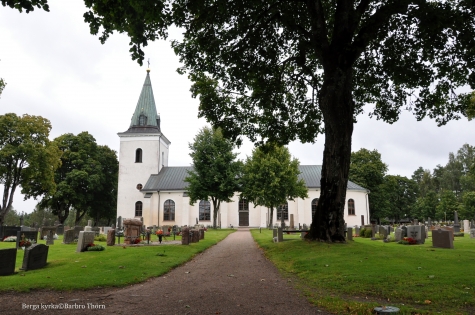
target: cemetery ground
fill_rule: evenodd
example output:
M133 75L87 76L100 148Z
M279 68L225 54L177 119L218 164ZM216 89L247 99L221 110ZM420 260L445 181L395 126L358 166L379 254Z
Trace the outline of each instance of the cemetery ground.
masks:
M475 314L475 277L473 271L475 263L475 240L467 236L454 238L454 249L432 248L430 238L424 245L402 245L394 242L386 243L357 237L345 244L309 243L300 239L298 234L284 236L284 242L272 243L272 230L252 230L252 235L269 260L277 266L284 278L304 294L310 302L335 314L372 314L373 307L385 305L401 308L401 314ZM173 245L131 247L107 246L105 251L76 253L76 244L61 244L61 237L50 247L47 266L39 270L20 271L24 251L18 250L14 275L0 277L0 296L11 296L11 292L19 292L18 297L24 294L37 296L38 300L47 301L49 296L58 297L58 291L70 291L79 296L95 294L103 294L114 287L122 287L162 275L191 259L196 255L225 238L233 230L208 230L205 239L189 246ZM16 243L0 242L0 249L14 247ZM105 246L105 242L95 242Z
M393 242L386 243L380 240L357 237L345 244L331 244L302 241L299 234L288 235L284 233L284 242L272 243L272 230L252 230L253 236L268 258L286 275L299 278L299 289L304 292L309 300L316 305L336 314L372 314L372 310L378 306L394 306L400 309L402 314L475 314L475 240L467 234L463 237L455 237L453 249L433 248L430 238L423 245L404 245Z

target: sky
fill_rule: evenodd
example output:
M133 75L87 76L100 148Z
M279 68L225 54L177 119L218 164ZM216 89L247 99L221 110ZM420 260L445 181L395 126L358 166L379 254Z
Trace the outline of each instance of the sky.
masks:
M66 133L77 134L85 130L94 136L98 144L108 146L118 152L120 143L117 133L127 131L145 79L147 65L141 66L130 58L128 37L123 34L113 34L103 46L97 37L90 34L88 25L82 20L86 9L82 0L49 0L50 13L38 9L27 14L0 5L0 77L8 83L0 99L0 115L7 113L38 115L50 120L52 127L50 139ZM418 123L411 113L403 112L398 122L391 125L368 117L369 106L364 113L357 117L358 121L353 130L352 152L362 149L377 150L388 167L388 174L410 177L419 166L432 171L438 164L445 165L450 152L455 152L465 144L475 145L475 120L469 121L464 118L438 128L435 121L426 118ZM150 60L150 74L158 113L161 117L161 130L171 142L169 160L169 166L187 166L191 164L188 145L200 129L207 124L204 118L198 119L198 100L192 98L189 91L191 84L186 75L179 75L175 70L182 65L170 46L170 39L180 39L181 30L171 29L169 40L150 43L144 50L146 60ZM289 144L290 153L303 165L322 164L324 140L320 134L314 144L303 144L297 141ZM23 201L23 195L16 193L13 206L17 211L32 212L36 203L33 199ZM241 160L252 153L253 144L247 141L237 151Z

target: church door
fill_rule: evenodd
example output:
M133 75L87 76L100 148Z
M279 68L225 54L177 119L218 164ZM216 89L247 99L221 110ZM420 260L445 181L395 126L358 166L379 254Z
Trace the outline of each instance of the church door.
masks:
M240 199L239 202L239 226L249 226L249 204L247 200L245 199Z

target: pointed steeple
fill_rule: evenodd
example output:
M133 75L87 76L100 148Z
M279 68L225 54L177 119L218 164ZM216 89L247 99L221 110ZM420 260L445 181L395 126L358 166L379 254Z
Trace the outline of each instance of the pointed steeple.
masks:
M150 71L151 70L147 69L147 73L139 99L136 106L135 111L132 117L128 132L149 132L156 133L160 132L160 117L157 113L150 77Z

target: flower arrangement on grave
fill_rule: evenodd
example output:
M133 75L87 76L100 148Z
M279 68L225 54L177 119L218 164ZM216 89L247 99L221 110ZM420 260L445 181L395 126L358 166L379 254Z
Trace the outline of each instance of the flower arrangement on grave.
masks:
M106 250L104 249L106 248L101 245L97 245L93 243L91 243L87 245L85 249L87 251L101 251Z
M3 241L4 242L16 242L17 238L16 236L8 236L4 238Z
M417 244L417 240L414 239L410 237L404 237L403 239L398 242L398 244L409 245L415 245Z
M32 243L28 240L20 240L19 243L19 247L24 247L26 248L32 245Z
M134 240L134 244L139 244L141 241L140 237L138 237Z
M162 242L163 232L160 228L156 233L157 236L160 243Z
M163 232L160 228L158 231L157 229L156 235L163 235Z

